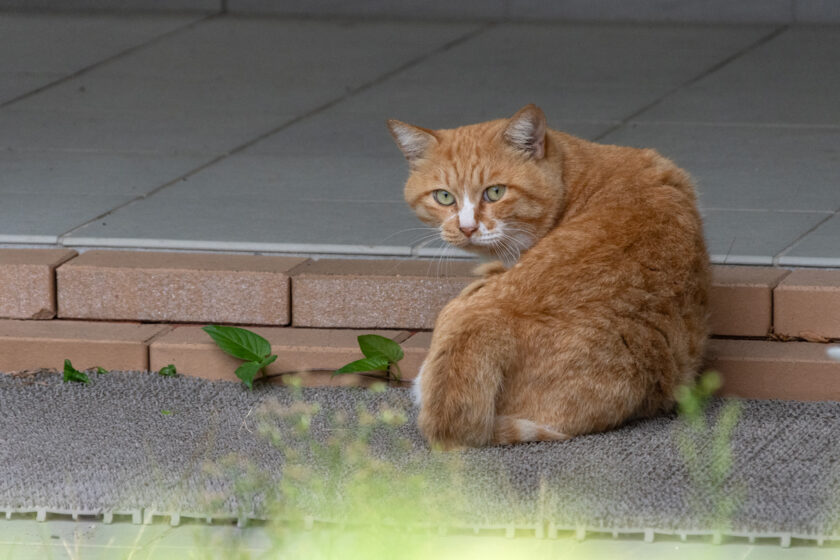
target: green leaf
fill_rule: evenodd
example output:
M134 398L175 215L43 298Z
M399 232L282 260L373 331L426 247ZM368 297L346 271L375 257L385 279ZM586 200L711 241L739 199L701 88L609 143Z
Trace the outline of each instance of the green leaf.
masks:
M159 412L163 415L168 416L173 414L173 412L169 410L162 410Z
M253 387L253 382L259 373L268 365L272 363L277 359L277 355L271 355L258 362L254 361L245 362L235 371L235 375L251 390Z
M244 360L255 362L259 362L268 356L271 352L270 343L262 337L248 330L236 327L210 325L202 328L216 343L223 351L234 357Z
M336 371L334 375L339 374L375 371L387 371L390 363L389 359L383 356L374 356L376 357L366 358L349 363Z
M277 359L277 355L271 355L263 359L260 363L260 369L264 368L275 361Z
M169 364L161 368L158 373L162 376L172 377L177 376L177 372L176 368L173 364Z
M73 382L90 383L89 377L84 373L75 369L72 365L69 359L64 359L64 367L63 382Z
M253 389L253 381L262 368L261 362L251 361L244 363L235 370L235 374L249 389Z
M364 356L368 358L382 357L386 358L390 362L395 363L403 359L404 355L403 351L399 344L388 338L372 334L358 336L358 340L359 346Z
M96 373L102 375L100 374L105 374L109 373L109 371L99 366L98 365L95 369Z

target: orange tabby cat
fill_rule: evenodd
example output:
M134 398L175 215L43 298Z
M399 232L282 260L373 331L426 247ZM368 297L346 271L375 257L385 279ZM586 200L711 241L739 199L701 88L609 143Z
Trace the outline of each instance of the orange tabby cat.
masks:
M415 385L415 396L420 403L419 427L428 440L445 448L559 439L613 428L632 418L649 416L672 408L676 386L691 381L699 367L707 335L707 303L710 273L691 177L654 151L595 144L547 128L542 110L530 104L509 118L448 130L429 130L392 120L387 124L411 167L404 196L422 221L439 227L443 239L454 246L492 256L506 263L483 266L484 277L472 284L442 310L436 322L431 347Z

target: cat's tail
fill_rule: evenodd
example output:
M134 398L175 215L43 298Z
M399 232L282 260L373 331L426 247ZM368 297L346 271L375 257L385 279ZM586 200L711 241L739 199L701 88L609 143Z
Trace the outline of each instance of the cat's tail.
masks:
M424 363L419 388L421 396L421 407L418 419L418 427L429 442L447 449L459 447L477 447L492 444L495 428L497 395L502 386L503 374L512 357L511 339L481 327L479 322L471 321L467 327L462 322L448 321L442 324L435 334L429 353Z
M543 441L560 441L570 439L570 436L552 428L549 426L538 424L530 420L508 416L497 416L495 420L493 443L502 445L526 442Z

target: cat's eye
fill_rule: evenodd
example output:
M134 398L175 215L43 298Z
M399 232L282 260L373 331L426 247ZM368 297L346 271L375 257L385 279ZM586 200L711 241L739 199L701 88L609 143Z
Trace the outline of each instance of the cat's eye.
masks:
M445 190L440 189L435 191L432 193L435 200L440 204L446 206L452 205L455 201L453 195L449 192Z
M483 196L484 200L489 202L493 202L497 201L502 198L505 192L506 187L502 185L494 185L484 190Z

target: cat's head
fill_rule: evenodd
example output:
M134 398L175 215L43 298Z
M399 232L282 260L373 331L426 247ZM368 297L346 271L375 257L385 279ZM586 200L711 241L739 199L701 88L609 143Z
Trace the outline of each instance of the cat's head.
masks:
M534 105L528 105L509 119L497 120L453 129L431 130L392 120L388 121L389 129L410 164L410 173L404 192L406 200L423 223L439 227L442 240L456 247L486 254L499 259L509 266L553 227L562 206L563 190L559 175L559 158L546 133L546 123L544 113Z

